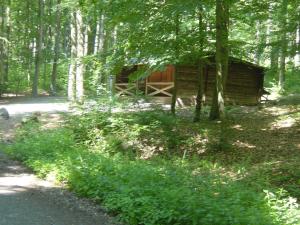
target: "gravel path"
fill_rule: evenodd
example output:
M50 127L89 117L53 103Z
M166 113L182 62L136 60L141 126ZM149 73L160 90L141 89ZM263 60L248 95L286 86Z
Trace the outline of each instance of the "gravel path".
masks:
M34 174L19 163L8 158L0 149L0 225L105 225L114 224L111 218L107 215L103 209L95 204L85 199L80 198L49 181L45 181L37 178ZM64 112L68 110L68 106L64 99L60 98L40 98L36 99L19 99L0 101L0 107L6 107L12 117L7 121L0 119L0 139L4 142L8 142L12 139L16 125L24 115L32 113L36 111L45 113Z

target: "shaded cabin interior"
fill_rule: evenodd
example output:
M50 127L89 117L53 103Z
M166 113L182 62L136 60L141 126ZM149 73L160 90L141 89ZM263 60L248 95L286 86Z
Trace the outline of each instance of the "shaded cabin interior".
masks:
M264 68L256 65L249 62L230 57L229 60L228 75L225 90L225 101L230 104L249 105L255 105L259 102L263 92L264 72ZM147 78L139 80L135 82L129 82L130 75L137 71L141 65L136 65L132 67L127 67L122 70L121 74L117 77L116 84L117 93L120 95L134 95L137 90L146 95L156 100L166 103L170 102L174 85L174 77L175 67L171 65L166 66L165 70L152 72ZM199 76L199 67L192 65L179 65L177 68L177 102L180 104L184 104L189 101L194 101L195 97L197 93ZM215 84L215 73L216 69L214 56L210 56L203 59L203 84L206 101L210 101L212 97Z

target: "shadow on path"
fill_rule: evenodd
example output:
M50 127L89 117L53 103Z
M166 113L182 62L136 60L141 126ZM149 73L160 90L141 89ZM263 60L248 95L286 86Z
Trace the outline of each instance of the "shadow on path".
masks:
M1 152L0 154L0 225L104 225L113 224L108 216L98 207L90 203L83 199L78 199L76 196L49 182L41 180L37 178L19 163L11 160Z

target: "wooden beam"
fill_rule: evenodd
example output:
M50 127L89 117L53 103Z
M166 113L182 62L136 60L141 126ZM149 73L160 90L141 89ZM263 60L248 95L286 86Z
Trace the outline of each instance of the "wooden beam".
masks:
M130 86L129 83L116 83L116 90L118 91L117 94L119 96L123 94L131 96L133 96L136 94L131 91L137 87L135 86Z
M172 94L166 91L169 90L174 87L174 83L172 82L150 82L152 83L147 83L147 90L147 95L152 96L154 96L161 93L161 94L168 95L166 96L172 97ZM160 88L153 86L154 85L168 85L168 86ZM154 89L152 90L156 90L154 92L150 93L148 93L149 92L149 88Z

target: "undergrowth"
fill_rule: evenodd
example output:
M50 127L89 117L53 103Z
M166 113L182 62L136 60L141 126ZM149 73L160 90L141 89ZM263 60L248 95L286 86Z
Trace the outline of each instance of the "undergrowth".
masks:
M23 126L17 135L16 142L5 149L9 154L22 161L42 177L52 174L56 175L57 180L68 184L69 188L81 195L89 197L100 202L114 215L118 215L121 221L129 225L148 224L195 224L219 225L226 224L258 224L265 225L300 224L299 211L295 198L289 197L288 193L281 189L273 189L263 180L258 179L255 175L251 180L247 179L249 171L238 168L227 169L208 156L201 158L200 153L208 152L215 146L213 137L217 132L205 126L200 127L174 117L162 111L153 112L121 113L110 114L106 113L93 113L69 118L65 126L51 130L45 130L37 123L30 123ZM231 150L223 147L222 143L215 142L221 148L217 151L227 150L229 155Z
M294 69L296 70L288 70L286 71L284 88L282 90L278 85L278 74L271 71L268 72L266 78L265 85L269 90L272 93L278 93L279 96L284 96L298 94L300 93L300 75L299 77L300 70Z

